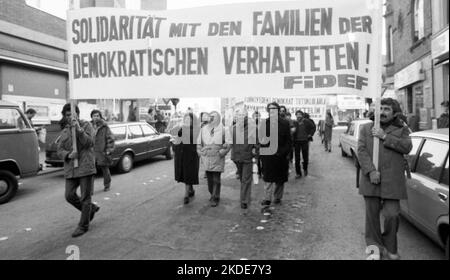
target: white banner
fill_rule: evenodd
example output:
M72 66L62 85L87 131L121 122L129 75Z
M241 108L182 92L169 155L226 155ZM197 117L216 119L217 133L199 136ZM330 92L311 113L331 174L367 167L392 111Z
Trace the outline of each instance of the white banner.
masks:
M273 2L237 4L177 10L155 11L145 11L103 8L91 8L68 11L67 26L71 99L120 98L242 96L277 96L337 94L354 94L373 97L380 93L381 67L381 0L319 0L311 1L301 0L293 2Z

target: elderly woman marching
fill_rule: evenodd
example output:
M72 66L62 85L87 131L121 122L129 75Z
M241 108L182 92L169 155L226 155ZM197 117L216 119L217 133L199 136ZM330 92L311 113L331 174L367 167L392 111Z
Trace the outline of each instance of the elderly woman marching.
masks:
M210 201L212 207L218 206L220 200L221 180L221 175L224 171L226 154L230 151L231 147L225 142L225 129L221 121L220 113L214 111L210 113L211 118L211 122L201 129L198 139L197 151L201 158L201 165L206 172L208 185L208 189L211 195Z
M173 145L175 156L174 164L175 170L175 181L185 184L185 191L184 204L188 204L190 202L190 198L194 197L195 193L193 185L199 185L199 157L197 153L197 146L194 140L197 140L200 128L194 113L189 113L184 116L182 127L175 128L174 134L174 147Z
M101 168L104 181L104 191L106 192L110 190L111 182L111 175L109 169L112 163L112 159L111 154L114 149L114 138L112 133L109 127L104 120L103 116L99 110L93 110L91 113L92 123L93 129L94 127L95 136L94 151L95 155L96 165Z

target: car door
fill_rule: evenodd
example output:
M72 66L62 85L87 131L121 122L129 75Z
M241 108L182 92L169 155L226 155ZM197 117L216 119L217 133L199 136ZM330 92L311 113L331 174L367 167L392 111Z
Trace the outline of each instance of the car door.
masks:
M127 128L126 124L121 126L111 126L110 128L113 135L115 141L114 144L114 150L112 154L112 158L114 162L114 163L118 161L122 155L127 146Z
M129 132L128 136L130 148L134 151L136 160L140 160L146 158L147 154L147 144L140 125L138 124L132 124L128 126L128 130Z
M353 122L350 126L348 131L346 135L344 135L343 139L344 145L343 143L343 148L345 152L347 155L351 155L351 148L354 141L353 140L355 132L355 129L356 123Z
M161 154L166 150L166 147L164 143L164 136L163 136L157 132L154 128L147 124L141 124L142 129L146 138L149 155L151 157Z
M415 164L421 147L424 140L423 138L419 137L411 137L412 144L412 148L410 152L407 156L407 159L410 170L413 171L415 170ZM408 200L401 200L400 202L401 210L403 215L407 215L410 219L411 218L409 214ZM409 186L411 180L407 178L407 189L408 195L410 192L408 185Z
M409 215L422 227L428 232L434 235L436 234L436 221L440 216L448 214L449 209L448 200L448 187L442 183L444 167L448 159L448 143L432 139L426 139L417 158L415 172L412 173L412 179L408 181L407 187L408 191L408 201Z

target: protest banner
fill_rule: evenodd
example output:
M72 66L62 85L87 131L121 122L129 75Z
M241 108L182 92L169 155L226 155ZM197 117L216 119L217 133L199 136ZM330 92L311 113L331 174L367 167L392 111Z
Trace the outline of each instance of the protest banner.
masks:
M290 96L297 95L350 94L374 97L380 90L381 67L376 67L381 51L381 41L376 31L381 22L378 0L328 0L302 1L235 4L177 10L147 11L104 8L88 8L69 11L67 23L69 74L72 99L176 97Z

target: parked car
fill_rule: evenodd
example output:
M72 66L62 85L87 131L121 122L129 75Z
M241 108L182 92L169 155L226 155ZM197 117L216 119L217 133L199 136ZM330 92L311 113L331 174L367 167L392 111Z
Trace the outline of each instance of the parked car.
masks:
M0 192L0 204L3 204L11 200L16 194L18 187L18 181L17 177L23 178L35 175L40 171L41 167L39 163L39 150L38 137L35 130L31 126L26 117L17 105L0 100Z
M151 158L152 157L160 155L164 155L168 160L172 159L171 138L170 134L159 133L151 126L145 122L130 122L126 123L116 123L108 124L115 138L115 148L112 154L113 162L112 166L118 169L119 172L126 173L131 171L135 162ZM57 144L59 140L59 136L48 148L46 155L47 156L46 163L56 166L63 166L63 161L57 156Z
M353 158L355 161L357 158L357 147L360 129L362 125L373 122L370 120L354 120L348 128L346 132L341 134L339 139L341 151L342 156L345 157L349 156Z
M438 130L417 132L411 134L413 148L408 157L408 161L411 171L411 178L407 179L407 188L408 200L401 201L401 211L403 216L438 244L445 249L447 260L449 256L449 204L448 200L449 190L449 129L442 129Z

